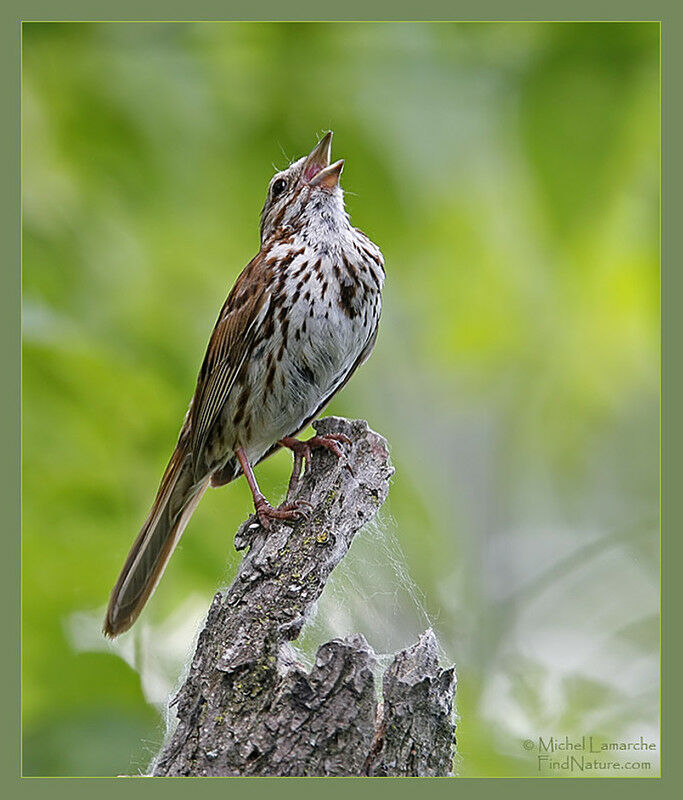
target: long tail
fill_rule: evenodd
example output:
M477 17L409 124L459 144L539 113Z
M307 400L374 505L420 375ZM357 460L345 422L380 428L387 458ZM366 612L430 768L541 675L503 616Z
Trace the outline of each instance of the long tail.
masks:
M173 454L162 479L153 507L130 551L122 570L112 591L103 628L105 635L113 638L131 627L158 584L166 565L192 514L209 483L209 477L198 484L192 477L191 459L180 445Z

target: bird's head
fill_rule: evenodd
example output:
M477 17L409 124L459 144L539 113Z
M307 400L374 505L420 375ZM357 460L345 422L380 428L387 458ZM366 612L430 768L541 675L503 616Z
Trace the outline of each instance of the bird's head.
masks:
M309 155L301 158L289 166L286 170L276 173L270 182L266 199L261 215L261 243L265 243L278 230L288 231L306 229L314 236L326 229L333 229L348 220L344 210L343 194L338 182L344 165L344 159L330 164L332 134L330 130L320 141Z

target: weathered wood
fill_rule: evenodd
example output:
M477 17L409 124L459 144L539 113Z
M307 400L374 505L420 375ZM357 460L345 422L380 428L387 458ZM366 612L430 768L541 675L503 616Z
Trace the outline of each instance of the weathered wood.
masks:
M453 703L456 683L454 667L444 670L438 667L437 642L432 630L427 630L415 645L398 653L385 673L383 681L383 699L374 745L366 763L365 773L371 776L448 776L452 771L454 740Z
M386 441L368 428L367 423L330 417L315 423L317 433L343 433L352 440L341 460L323 449L314 452L310 472L302 480L296 497L312 504L310 516L298 522L274 522L267 533L253 515L238 529L235 539L237 549L249 548L229 589L215 596L197 645L188 678L175 699L178 725L152 766L152 775L187 776L267 775L272 776L413 775L450 775L454 742L453 708L454 672L438 669L435 638L429 630L416 645L398 654L385 674L383 711L378 715L374 673L377 664L373 650L360 634L322 644L310 673L295 661L289 641L297 637L333 569L346 554L356 532L375 515L387 496L392 468Z

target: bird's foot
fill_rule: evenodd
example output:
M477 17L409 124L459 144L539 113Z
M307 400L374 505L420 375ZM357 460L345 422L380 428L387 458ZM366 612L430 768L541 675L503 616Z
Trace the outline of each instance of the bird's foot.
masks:
M256 515L263 528L268 531L271 526L271 520L298 520L306 518L310 513L310 509L312 509L312 504L304 500L299 500L292 502L286 502L275 508L261 495L255 498L255 505Z
M305 464L305 474L309 473L312 450L319 448L323 448L333 453L338 458L342 458L344 454L340 444L353 444L347 435L338 433L319 435L314 436L307 440L302 441L292 437L284 437L279 443L293 452L294 459L292 475L290 479L286 500L288 502L298 487L301 477L302 464Z

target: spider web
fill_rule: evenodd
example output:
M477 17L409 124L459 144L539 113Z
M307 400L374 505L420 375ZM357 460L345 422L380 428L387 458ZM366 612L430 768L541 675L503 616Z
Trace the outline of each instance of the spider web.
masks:
M395 523L390 516L383 514L366 525L356 536L349 551L330 576L323 592L298 638L292 645L298 660L308 668L312 667L318 646L332 639L358 633L362 633L377 655L379 668L383 670L390 662L396 652L415 643L419 635L427 629L435 626L426 608L424 596L411 576L406 557L395 534ZM440 645L440 657L445 656Z

